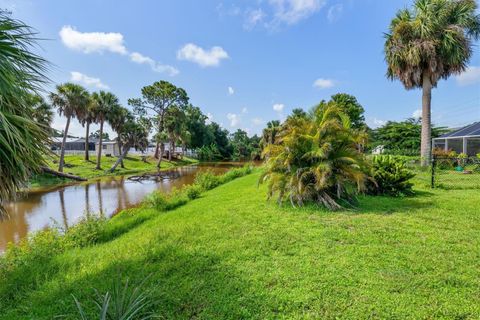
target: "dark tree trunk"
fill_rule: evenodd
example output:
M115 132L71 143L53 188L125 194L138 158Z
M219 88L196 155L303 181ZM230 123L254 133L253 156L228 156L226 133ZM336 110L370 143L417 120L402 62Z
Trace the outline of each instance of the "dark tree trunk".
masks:
M163 157L165 146L163 142L161 142L160 145L159 157L157 163L157 169L160 170L161 166L161 164Z
M156 159L158 159L159 153L159 144L157 141L156 145L154 157Z
M120 154L123 152L122 146L122 142L120 138L117 138L117 141ZM120 163L120 167L123 169L125 168L124 165L123 158Z
M129 148L130 150L130 145L128 144L126 145L125 145L124 149L120 156L117 160L109 170L110 173L113 173L118 165L123 161L123 158L127 155Z
M85 144L85 158L83 158L87 161L89 161L89 130L90 122L87 121L86 123L86 127Z
M103 118L100 122L100 128L99 147L97 153L97 158L96 169L99 170L101 169L101 159L102 151L103 143L102 145L103 139L103 127L104 123Z
M42 172L53 175L58 177L65 178L78 181L87 181L87 179L77 176L66 173L61 172L53 170L47 167L42 167Z
M61 148L59 163L59 167L58 171L61 172L63 172L64 162L65 151L66 141L68 134L68 130L70 125L71 117L69 116L68 115L66 124L63 138Z
M432 141L431 136L431 98L432 84L430 78L428 74L423 74L423 85L422 108L422 118L421 141L421 162L422 166L426 166L430 165L431 161L431 145Z

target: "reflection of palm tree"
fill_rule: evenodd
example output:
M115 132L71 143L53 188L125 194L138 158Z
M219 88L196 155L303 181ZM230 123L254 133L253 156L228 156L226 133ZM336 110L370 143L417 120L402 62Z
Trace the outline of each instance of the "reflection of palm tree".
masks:
M101 181L98 180L96 183L97 194L99 206L99 212L102 217L104 215L103 210L102 192Z
M89 184L85 184L85 212L89 212L91 209L90 204L89 193L89 189L90 185Z
M64 189L60 189L62 190L59 190L60 202L61 209L65 231L68 230L68 222L66 210L64 196Z

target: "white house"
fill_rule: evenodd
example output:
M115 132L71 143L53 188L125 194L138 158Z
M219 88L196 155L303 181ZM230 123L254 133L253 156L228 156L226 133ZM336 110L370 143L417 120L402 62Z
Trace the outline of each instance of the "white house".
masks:
M103 141L102 144L102 154L108 156L113 156L117 157L120 156L120 152L118 144L116 141ZM95 145L95 150L96 154L98 151L99 145L98 141Z

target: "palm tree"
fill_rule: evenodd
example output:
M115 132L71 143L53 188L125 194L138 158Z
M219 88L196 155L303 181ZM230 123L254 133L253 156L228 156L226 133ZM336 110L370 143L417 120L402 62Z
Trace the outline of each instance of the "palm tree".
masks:
M94 110L94 101L89 96L89 102L84 111L81 115L80 114L79 120L83 127L84 126L86 130L85 135L85 152L84 159L85 161L89 161L89 143L90 129L90 125L96 121L96 116Z
M89 95L85 88L79 85L71 83L64 83L66 84L57 85L55 93L50 93L50 98L52 105L56 107L60 116L64 115L67 119L64 131L59 162L59 172L63 172L65 150L65 146L71 119L83 115L89 103Z
M186 130L186 116L184 111L179 107L173 104L167 111L165 115L165 129L168 136L169 143L170 149L168 158L170 162L172 159L172 153L174 153L176 148L176 141L180 140L182 132Z
M119 105L113 107L107 120L111 127L113 131L115 131L118 137L116 138L120 152L121 154L123 151L123 143L120 134L122 133L129 116L129 110ZM120 163L121 168L124 168L123 159Z
M101 157L103 144L103 129L105 121L109 118L112 111L119 106L119 101L117 97L112 93L103 91L92 93L93 105L93 112L97 120L100 125L99 136L98 148L97 153L97 158L96 169L99 170L101 169Z
M428 165L431 157L431 92L440 79L446 79L453 74L458 74L464 71L472 54L472 40L480 38L480 16L476 14L477 7L476 0L416 0L412 9L404 9L399 11L391 23L388 34L386 34L385 55L388 66L387 75L391 80L398 79L402 82L406 89L422 88L423 92L422 103L422 122L421 147L422 165Z
M48 64L46 60L31 52L32 46L36 45L36 36L34 31L28 26L21 22L11 18L9 14L0 10L0 214L4 213L3 204L14 197L18 189L24 187L32 173L39 172L43 164L44 155L48 153L49 138L47 132L32 119L32 109L28 102L27 93L38 91L41 86L49 80L44 75Z
M267 127L263 129L262 135L260 143L261 147L264 148L268 145L270 144L274 144L276 140L279 131L281 127L280 126L280 121L276 120L274 120L267 123Z
M51 105L47 103L43 97L37 94L28 94L26 97L28 105L32 108L32 119L49 133L51 133L51 125L54 116L54 112Z
M292 118L283 125L274 144L268 144L263 153L269 155L265 164L265 172L260 181L268 181L269 197L278 194L279 203L288 198L293 205L302 205L307 202L315 202L333 210L342 208L343 203L353 203L357 192L365 187L366 176L364 172L363 156L356 146L358 140L357 131L351 129L349 120L339 107L333 104L329 104L315 109L313 116Z

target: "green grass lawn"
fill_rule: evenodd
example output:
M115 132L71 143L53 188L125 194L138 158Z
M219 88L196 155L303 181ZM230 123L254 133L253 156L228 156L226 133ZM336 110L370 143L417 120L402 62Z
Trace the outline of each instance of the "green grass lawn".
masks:
M167 319L480 319L480 204L477 190L454 191L419 189L416 197L399 199L384 197L361 197L359 210L332 213L312 207L298 209L277 206L276 202L267 202L265 186L257 188L258 172L219 187L173 211L162 213L149 209L131 209L110 220L110 227L118 231L117 236L93 246L51 255L40 264L25 264L8 275L24 281L0 280L0 319L51 319L57 315L64 315L66 319L78 319L72 294L82 301L87 309L93 308L91 300L94 288L105 293L119 277L138 283L149 276L145 285L152 303L150 310Z
M142 161L141 156L130 156L125 158L124 163L125 169L118 166L114 173L106 172L117 161L117 157L110 157L102 156L101 164L102 170L96 170L96 156L90 157L90 161L85 161L83 155L66 155L65 158L66 167L64 167L64 172L79 176L88 179L114 175L127 175L145 172L153 172L157 170L156 164L157 160L152 157L148 157L146 162ZM68 182L69 180L64 179L45 174L35 176L31 181L29 186L36 187L55 184ZM161 169L166 169L178 166L191 164L198 161L190 158L184 157L183 160L170 161L166 160L162 161ZM48 166L55 170L58 170L58 163L54 163L52 159L47 161Z

